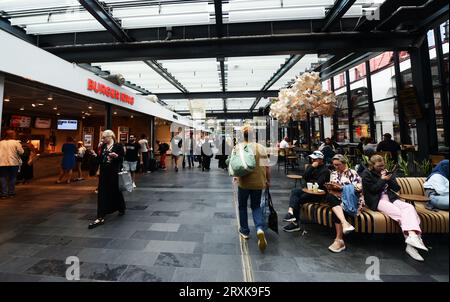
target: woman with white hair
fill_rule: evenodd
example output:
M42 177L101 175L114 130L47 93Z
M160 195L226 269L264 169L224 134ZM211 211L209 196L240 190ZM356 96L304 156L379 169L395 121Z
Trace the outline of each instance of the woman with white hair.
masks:
M118 173L120 172L124 155L124 151L122 146L115 142L115 136L113 131L109 130L105 130L102 135L102 143L100 148L98 157L100 166L100 171L98 189L98 200L97 219L93 222L89 224L89 230L103 224L105 220L105 216L118 210L120 216L125 215L125 203L123 195L119 188L119 180Z

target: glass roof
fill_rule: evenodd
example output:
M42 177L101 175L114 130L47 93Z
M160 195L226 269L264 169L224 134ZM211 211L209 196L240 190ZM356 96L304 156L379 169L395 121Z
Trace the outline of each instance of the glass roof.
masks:
M27 33L40 35L47 34L95 31L104 30L103 26L95 19L88 14L77 0L0 0L0 8L1 16L8 18L13 25L17 25L25 29ZM149 28L159 27L215 24L215 16L214 3L210 1L142 1L104 0L107 9L116 19L120 21L124 29ZM333 5L335 0L231 0L227 3L222 3L223 23L236 23L289 20L316 19L322 19ZM344 18L362 16L365 11L369 11L386 0L357 0L344 16Z
M253 57L238 57L228 58L226 62L228 67L227 80L227 91L233 91L260 90L271 77L290 56L255 56Z

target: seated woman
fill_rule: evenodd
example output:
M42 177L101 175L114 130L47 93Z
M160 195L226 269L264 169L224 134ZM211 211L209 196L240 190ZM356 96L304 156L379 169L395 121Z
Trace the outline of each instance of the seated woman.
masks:
M443 210L449 210L449 179L448 181L449 173L449 160L443 160L434 168L424 184L425 194L430 198L430 202L427 204L427 208L431 209L435 208Z
M398 199L397 193L400 189L394 174L385 170L385 165L383 157L379 155L373 155L369 161L369 168L364 171L362 175L365 202L370 209L381 212L398 222L402 230L405 237L406 251L412 258L418 261L423 261L422 256L418 253L417 249L428 251L421 238L420 220L414 206Z
M347 166L347 161L344 156L340 154L336 154L332 159L332 163L335 169L330 176L330 183L326 185L328 190L327 201L331 204L333 213L332 219L335 224L336 232L336 237L332 245L330 245L328 249L333 252L338 253L346 249L346 247L342 236L356 230L346 219L342 205L344 196L342 193L342 189L347 185L352 184L357 192L358 204L359 210L364 203L361 193L362 186L361 179L355 170L349 169Z

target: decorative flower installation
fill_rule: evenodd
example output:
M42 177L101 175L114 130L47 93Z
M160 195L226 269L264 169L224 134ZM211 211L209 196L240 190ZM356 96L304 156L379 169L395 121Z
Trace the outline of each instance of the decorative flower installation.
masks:
M292 87L279 90L278 100L271 105L270 115L283 123L288 123L291 119L295 121L307 119L307 114L315 115L332 116L336 107L337 102L334 92L322 90L321 80L318 73L314 72L311 73L307 72L298 77Z

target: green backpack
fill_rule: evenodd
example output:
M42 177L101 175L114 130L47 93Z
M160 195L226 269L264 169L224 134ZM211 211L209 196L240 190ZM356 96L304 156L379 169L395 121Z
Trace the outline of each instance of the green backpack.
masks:
M254 171L256 167L256 157L250 145L248 144L241 144L236 146L233 150L231 155L228 161L228 169L230 176L239 177L244 176Z

